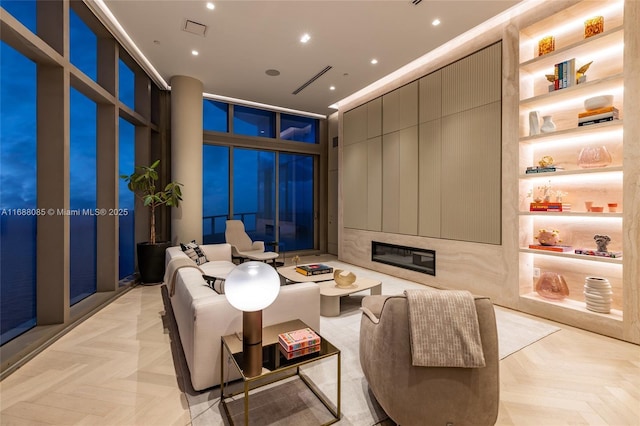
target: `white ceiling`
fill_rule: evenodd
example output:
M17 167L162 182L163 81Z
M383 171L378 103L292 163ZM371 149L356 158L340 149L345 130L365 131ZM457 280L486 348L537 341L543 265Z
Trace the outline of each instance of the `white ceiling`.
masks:
M215 10L207 10L205 1L181 0L104 0L107 6L135 44L167 83L176 75L186 75L202 80L206 93L325 115L335 112L329 106L363 88L519 2L506 0L490 1L424 0L414 6L410 0L377 1L363 0L348 1L342 0L323 1L303 0L293 1L214 0ZM204 37L183 31L187 19L207 26ZM327 66L333 68L296 95L291 93ZM274 77L264 74L267 69L278 69L281 75ZM306 32L312 39L305 45L298 40ZM437 17L442 23L436 27L430 23ZM379 59L377 66L370 63L372 58ZM199 50L199 56L193 56L191 50Z

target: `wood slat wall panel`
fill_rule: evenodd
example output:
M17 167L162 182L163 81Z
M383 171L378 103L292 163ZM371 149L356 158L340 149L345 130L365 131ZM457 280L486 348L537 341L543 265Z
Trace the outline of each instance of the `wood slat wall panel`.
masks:
M501 102L495 102L491 104L444 117L442 121L442 238L497 244L501 241Z
M441 123L438 119L433 121L420 124L419 131L419 202L418 209L419 213L418 226L418 235L437 238L440 238L441 208Z

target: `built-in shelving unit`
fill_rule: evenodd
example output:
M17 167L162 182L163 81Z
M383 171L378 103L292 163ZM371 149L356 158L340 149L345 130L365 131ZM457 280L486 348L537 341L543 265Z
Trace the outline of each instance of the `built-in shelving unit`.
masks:
M585 1L520 30L520 78L519 201L520 291L521 305L561 318L576 315L583 319L593 315L592 319L599 327L619 329L623 316L623 259L531 249L528 244L536 244L535 236L541 228L559 230L562 244L577 248L597 249L593 238L596 233L610 235L609 251L622 251L623 241L623 100L624 89L623 66L624 39L623 2L593 2ZM584 111L584 99L605 94L613 95L613 104L620 112L620 120L578 127L578 114ZM586 276L600 276L610 280L614 292L611 313L603 314L587 310L583 290ZM587 81L562 89L550 91L546 74L554 74L554 65L575 58L576 68L593 61L586 73ZM570 292L569 296L561 301L545 299L535 292L535 283L540 272L555 271L565 276ZM529 212L529 204L543 186L551 186L552 200L571 204L571 210L563 212ZM577 159L581 148L603 145L611 154L612 162L605 167L580 168ZM539 111L540 116L551 115L556 127L554 132L530 135L529 116L530 111ZM551 156L562 170L548 173L525 174L526 167L536 165L543 156ZM605 32L584 39L584 20L594 16L604 16ZM537 47L539 39L549 35L555 36L556 50L538 57ZM584 201L592 201L594 206L604 206L604 212L588 212ZM615 212L608 212L608 203L619 204ZM563 194L556 200L555 190Z

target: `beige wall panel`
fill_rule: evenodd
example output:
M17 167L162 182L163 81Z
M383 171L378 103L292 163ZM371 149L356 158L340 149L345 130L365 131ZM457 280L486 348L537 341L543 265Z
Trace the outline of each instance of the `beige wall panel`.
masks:
M399 88L382 96L382 133L386 134L394 132L400 129L399 119L400 113L400 97Z
M367 154L368 158L367 167L367 225L366 229L376 231L381 231L382 227L382 137L378 137L367 140Z
M418 168L419 172L418 185L419 194L418 199L418 210L419 214L418 221L418 235L439 238L440 234L441 212L441 123L439 119L433 121L422 123L419 128L419 135L418 158L419 164Z
M442 112L443 116L463 111L500 100L501 96L501 43L497 43L447 66L442 69Z
M499 101L488 105L442 118L442 238L496 244L501 244L501 105Z
M424 77L419 80L419 123L430 121L441 117L442 113L442 74L441 69Z
M399 129L403 129L417 125L418 121L418 81L414 81L398 89L399 95Z
M338 203L339 197L339 183L338 160L339 146L334 146L334 138L338 139L339 129L339 124L338 113L334 113L327 118L328 147L327 166L328 171L327 222L327 253L338 255L338 237L339 207Z
M417 235L418 227L418 125L400 130L399 151L399 201L398 205L399 223L399 232L403 234Z
M382 135L382 98L380 97L372 100L366 104L367 108L367 138L371 138Z
M367 222L367 212L364 207L367 203L367 145L365 141L360 143L352 144L344 147L343 160L343 202L344 227L351 228L365 229Z
M347 145L363 141L367 138L367 106L365 104L346 112L343 117L344 122L343 127L344 145Z
M399 170L400 166L399 161L399 146L400 132L391 133L383 135L382 142L382 175L383 179L382 184L382 229L384 232L399 233Z

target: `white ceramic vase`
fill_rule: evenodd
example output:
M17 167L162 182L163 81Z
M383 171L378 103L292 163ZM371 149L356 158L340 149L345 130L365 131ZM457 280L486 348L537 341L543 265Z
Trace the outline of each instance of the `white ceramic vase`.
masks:
M540 133L540 120L539 111L531 111L529 114L529 136L531 136L536 135Z
M556 130L556 126L554 122L552 120L552 116L543 116L543 122L540 128L541 133L548 133L552 132Z

